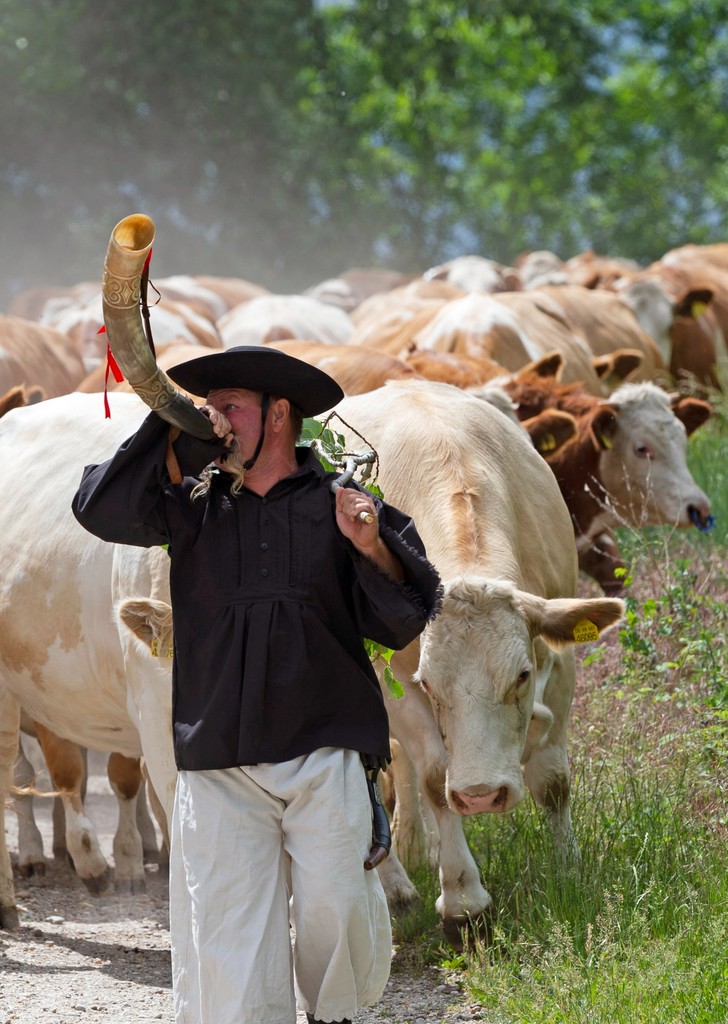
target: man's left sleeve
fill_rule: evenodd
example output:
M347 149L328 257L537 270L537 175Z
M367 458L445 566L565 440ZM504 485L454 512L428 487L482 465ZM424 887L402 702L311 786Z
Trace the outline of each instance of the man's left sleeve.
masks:
M392 506L377 501L380 537L402 564L406 576L402 582L391 577L362 555L355 553L354 562L357 579L354 596L361 635L385 646L397 650L402 649L419 635L427 624L439 611L442 600L442 584L437 570L427 559L424 545L411 518Z

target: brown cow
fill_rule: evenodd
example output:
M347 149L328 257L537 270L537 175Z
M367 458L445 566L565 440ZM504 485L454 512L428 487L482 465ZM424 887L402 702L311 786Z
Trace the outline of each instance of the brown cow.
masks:
M479 357L449 352L416 350L406 356L405 362L420 376L426 379L451 384L462 389L479 386L494 378L502 375L506 372L504 367L486 357Z
M575 333L559 308L546 296L533 296L525 292L505 292L494 295L472 292L446 302L429 306L410 318L409 322L387 342L387 350L404 358L415 352L443 352L493 361L512 372L556 349L563 357L563 379L583 381L585 387L598 396L606 393L592 364L593 355L585 340Z
M414 378L419 376L415 369L402 360L382 352L359 345L329 345L311 341L291 339L268 341L267 345L283 351L323 370L336 380L347 395L361 394L382 387L387 380Z
M636 274L616 281L613 286L620 298L633 309L635 316L659 346L673 383L705 395L705 388L720 388L717 371L718 355L728 334L728 274L715 271L711 273L697 267L670 266L662 260ZM719 285L721 275L726 282L722 290Z
M193 343L182 341L155 346L157 365L165 371L175 365L202 356L209 350ZM85 377L75 390L87 393L94 393L109 390L129 392L133 390L127 381L117 383L104 359L94 370Z
M355 327L350 343L359 344L386 351L403 359L413 348L412 335L430 319L445 303L464 294L461 289L446 282L417 279L408 284L394 289L386 293L374 295L365 300L352 312L351 317Z
M657 343L640 325L631 308L614 292L603 290L592 290L576 285L545 286L532 291L532 295L546 295L564 311L564 316L572 326L587 342L594 355L598 357L611 355L620 350L629 349L640 353L642 358L629 380L665 380L667 376L667 367Z
M72 341L61 332L18 317L10 316L0 316L0 394L20 385L31 385L41 388L46 397L54 397L72 392L84 377L86 373L83 361Z
M686 396L676 401L653 384L626 384L616 390L605 403L578 388L535 377L529 380L502 382L502 386L518 404L518 417L526 420L547 408L558 408L576 416L577 435L552 454L544 454L555 475L570 512L576 537L580 568L599 582L605 592L616 593L622 586L614 577L614 569L623 566L611 529L619 524L637 526L667 524L682 527L707 525L711 503L689 474L685 457L687 436L708 419L712 409L707 402Z

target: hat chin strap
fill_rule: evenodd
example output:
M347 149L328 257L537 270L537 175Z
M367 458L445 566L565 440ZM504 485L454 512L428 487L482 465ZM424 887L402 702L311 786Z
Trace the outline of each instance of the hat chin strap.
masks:
M265 424L270 402L270 394L266 392L263 394L261 410L261 432L253 455L243 464L243 468L246 472L251 469L259 457L265 438Z

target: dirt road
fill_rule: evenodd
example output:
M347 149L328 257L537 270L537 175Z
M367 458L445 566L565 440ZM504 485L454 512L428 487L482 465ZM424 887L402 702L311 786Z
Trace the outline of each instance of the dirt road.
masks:
M15 881L22 925L18 933L0 932L0 1024L132 1024L136 1022L173 1021L168 921L168 898L166 876L153 867L147 874L147 892L144 896L90 895L72 872L52 860L52 802L36 800L36 818L43 835L48 866L46 878ZM356 1016L357 1024L446 1024L483 1019L477 1007L467 1004L452 979L434 967L415 977L405 970L395 949L390 983L380 1003ZM115 801L105 776L105 757L90 755L87 813L96 826L104 855L113 863L112 845L117 816ZM17 825L13 813L8 811L6 833L11 854L17 851ZM299 1014L298 1024L305 1024L305 1015ZM41 778L41 788L49 783Z

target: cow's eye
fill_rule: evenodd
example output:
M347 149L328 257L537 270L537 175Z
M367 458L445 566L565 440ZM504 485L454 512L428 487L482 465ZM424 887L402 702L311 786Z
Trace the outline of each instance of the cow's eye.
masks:
M652 450L648 445L642 444L640 445L634 445L634 451L639 458L643 458L652 459Z
M531 672L530 668L524 668L519 674L516 680L516 690L519 691L523 689L528 683L530 679Z
M426 693L431 694L431 688L429 684L425 679L421 679L420 684Z

